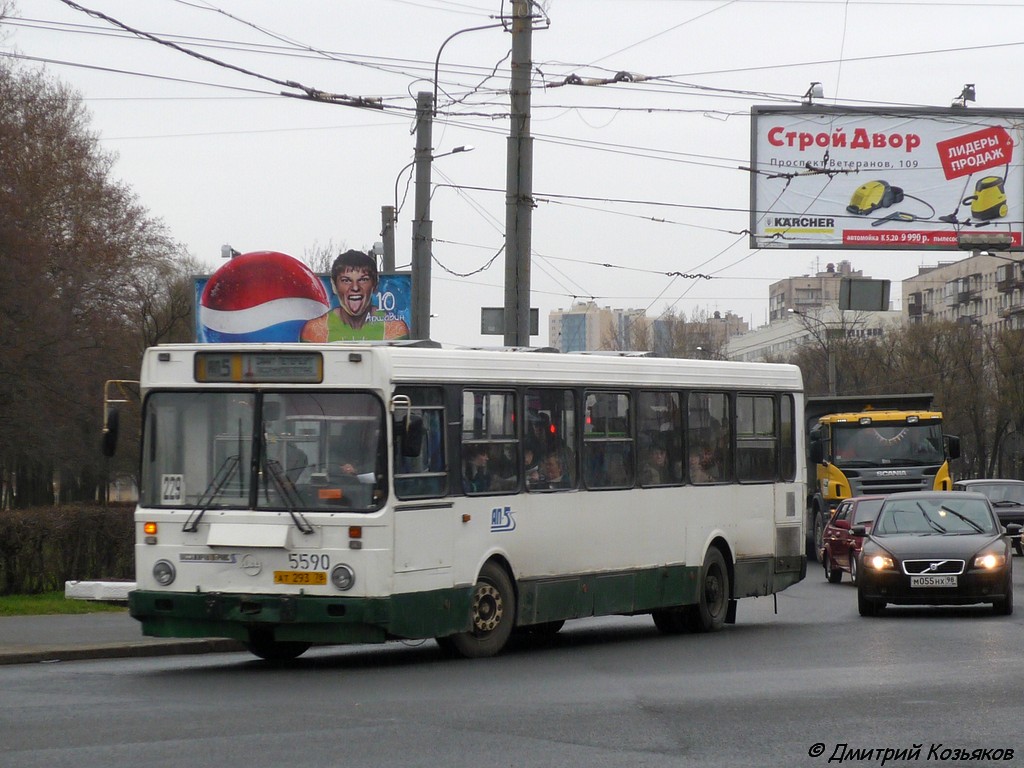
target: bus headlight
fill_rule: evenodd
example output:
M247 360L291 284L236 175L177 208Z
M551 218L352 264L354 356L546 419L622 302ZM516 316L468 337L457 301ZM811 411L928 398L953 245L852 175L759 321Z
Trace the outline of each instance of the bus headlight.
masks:
M342 591L350 590L354 585L356 580L354 570L349 566L345 564L341 564L334 567L331 572L331 583L338 589Z
M176 579L176 570L173 564L169 560L161 559L156 562L153 566L152 571L153 576L157 583L162 586L168 586Z

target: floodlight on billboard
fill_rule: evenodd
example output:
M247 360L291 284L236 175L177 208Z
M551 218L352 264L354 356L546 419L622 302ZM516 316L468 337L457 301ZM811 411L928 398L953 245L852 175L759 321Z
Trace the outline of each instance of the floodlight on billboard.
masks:
M1024 225L1024 113L1010 110L838 108L807 104L800 107L759 106L752 109L750 243L752 248L818 248L926 250L956 250L964 234L981 229L1009 242L1008 250L1022 249Z

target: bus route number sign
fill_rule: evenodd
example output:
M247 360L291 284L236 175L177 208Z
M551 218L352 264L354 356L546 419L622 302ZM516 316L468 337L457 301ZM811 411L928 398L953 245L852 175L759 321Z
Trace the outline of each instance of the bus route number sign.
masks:
M196 354L194 371L196 382L284 383L320 383L323 378L323 366L322 357L319 353L235 352L202 352Z
M161 477L161 504L165 506L181 506L184 502L184 478L183 474L163 474Z

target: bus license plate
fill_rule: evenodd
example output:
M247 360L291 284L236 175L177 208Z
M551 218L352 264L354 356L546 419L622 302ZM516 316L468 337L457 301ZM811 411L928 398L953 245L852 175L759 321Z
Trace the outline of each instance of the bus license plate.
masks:
M917 588L950 587L954 588L958 586L958 577L955 575L919 575L910 577L910 587Z
M326 585L327 581L327 576L326 572L284 571L274 571L274 584L299 585Z

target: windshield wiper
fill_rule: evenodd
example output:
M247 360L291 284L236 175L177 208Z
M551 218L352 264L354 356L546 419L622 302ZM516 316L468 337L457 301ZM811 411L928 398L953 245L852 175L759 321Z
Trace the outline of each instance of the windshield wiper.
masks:
M267 460L265 466L275 488L285 502L286 507L297 528L304 534L312 534L315 530L298 509L301 504L301 499L293 483L284 473L279 460Z
M932 519L924 508L918 505L923 516L929 525L935 530L941 533L946 533L949 531Z
M940 507L941 510L953 515L966 523L973 528L979 533L985 533L984 529L973 520L954 510L944 507Z
M240 456L236 454L226 458L199 499L196 506L190 514L183 526L183 532L196 532L200 521L207 510L223 488L234 476L238 468Z

